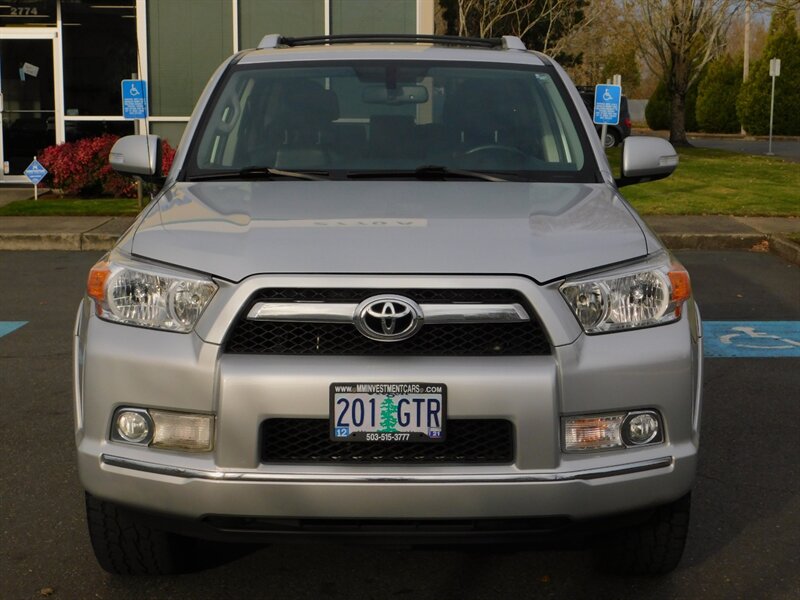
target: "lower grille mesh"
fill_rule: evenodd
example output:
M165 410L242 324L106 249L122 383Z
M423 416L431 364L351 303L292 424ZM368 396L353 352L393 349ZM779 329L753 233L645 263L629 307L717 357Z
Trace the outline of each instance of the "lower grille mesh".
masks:
M320 463L397 464L510 464L514 458L513 426L509 421L493 419L449 419L446 424L446 439L442 442L381 443L365 442L334 442L329 439L329 421L325 419L267 419L261 425L262 461L266 463L299 463L316 464Z

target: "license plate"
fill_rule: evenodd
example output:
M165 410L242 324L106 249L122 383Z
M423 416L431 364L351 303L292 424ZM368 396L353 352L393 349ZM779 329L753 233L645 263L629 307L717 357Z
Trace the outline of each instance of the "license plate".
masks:
M332 441L365 442L439 442L445 440L446 396L446 386L442 384L420 383L333 383L330 388L330 436Z

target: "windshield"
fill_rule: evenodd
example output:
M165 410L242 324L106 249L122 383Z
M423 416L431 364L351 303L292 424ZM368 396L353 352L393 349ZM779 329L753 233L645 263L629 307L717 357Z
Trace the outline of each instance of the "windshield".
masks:
M587 147L559 88L546 68L465 63L443 63L387 61L363 61L344 63L328 62L302 66L259 65L234 68L226 77L205 114L188 166L188 178L257 173L253 169L321 173L333 177L391 177L393 173L423 173L429 177L491 173L513 180L595 182L595 178Z

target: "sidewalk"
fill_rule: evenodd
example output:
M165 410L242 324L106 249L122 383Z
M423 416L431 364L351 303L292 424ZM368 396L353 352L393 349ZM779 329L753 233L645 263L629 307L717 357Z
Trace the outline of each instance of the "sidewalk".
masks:
M748 249L761 252L772 251L790 262L800 265L800 244L790 241L786 236L790 233L800 233L800 218L709 216L649 216L644 219L670 249ZM112 247L116 239L127 230L134 221L134 217L96 217L0 217L0 250L67 250L102 251Z

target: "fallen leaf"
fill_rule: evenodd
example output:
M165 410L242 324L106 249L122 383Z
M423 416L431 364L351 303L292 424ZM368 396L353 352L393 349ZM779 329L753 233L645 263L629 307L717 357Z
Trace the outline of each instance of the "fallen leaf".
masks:
M750 251L754 252L765 253L770 251L770 246L768 240L764 240L756 244L751 247Z
M48 597L54 594L55 592L54 588L50 587L45 587L40 590L40 595L44 597Z

